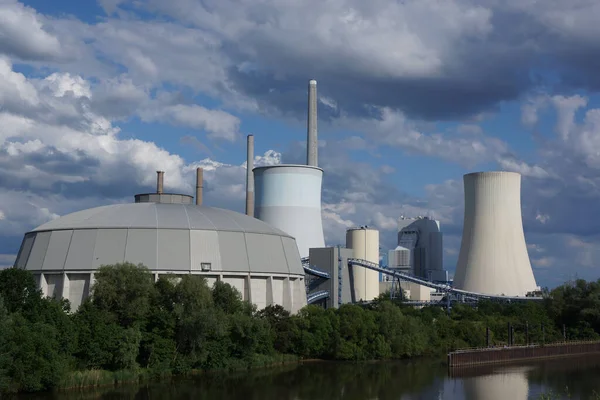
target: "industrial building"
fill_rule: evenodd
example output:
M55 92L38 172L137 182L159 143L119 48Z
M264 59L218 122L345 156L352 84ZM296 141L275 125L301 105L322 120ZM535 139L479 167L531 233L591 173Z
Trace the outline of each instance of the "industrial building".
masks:
M162 275L198 274L206 277L209 284L219 280L230 284L239 290L244 300L253 303L260 309L272 304L278 304L293 313L306 305L304 274L295 238L259 220L228 210L202 206L202 170L198 170L196 204L189 195L163 193L163 173L158 173L156 193L135 195L135 203L110 205L76 212L46 223L25 234L15 265L33 272L43 293L48 296L61 296L70 300L74 310L89 294L94 281L94 273L100 266L124 262L142 263L153 273L156 279Z
M307 287L307 295L310 303L316 300L327 308L332 307L338 307L342 304L371 301L380 295L379 272L358 266L348 267L348 259L359 259L375 263L379 263L379 231L374 229L364 226L362 227L348 229L346 233L346 247L311 248L309 252L308 268L306 277Z
M419 217L413 218L400 217L399 221L398 232L398 245L394 250L390 250L388 254L388 265L390 268L432 281L441 281L445 282L448 280L447 273L443 267L443 244L439 221L434 220L428 217Z
M348 259L354 257L353 249L339 247L311 248L309 258L311 267L323 272L329 276L326 278L307 274L306 279L308 296L321 293L325 294L320 301L314 303L321 304L326 308L336 308L343 304L352 303L356 297L351 288L351 279L348 267Z
M527 250L523 229L521 211L521 175L513 172L479 172L464 175L464 220L462 240L454 282L456 288L469 291L494 295L523 296L537 289Z

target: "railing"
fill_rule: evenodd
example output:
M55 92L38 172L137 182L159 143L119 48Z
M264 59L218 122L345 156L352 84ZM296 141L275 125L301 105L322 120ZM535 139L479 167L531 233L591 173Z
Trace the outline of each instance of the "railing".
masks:
M526 360L555 358L596 353L600 353L600 341L574 341L572 342L556 342L551 344L522 346L512 346L492 348L464 349L448 353L448 363L449 367L461 367L488 364L492 364L512 362Z

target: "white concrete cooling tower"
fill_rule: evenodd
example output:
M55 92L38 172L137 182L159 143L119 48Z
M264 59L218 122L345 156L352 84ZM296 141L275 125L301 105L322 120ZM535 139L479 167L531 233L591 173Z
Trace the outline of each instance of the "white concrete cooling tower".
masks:
M254 168L255 217L287 233L295 238L301 257L309 257L309 248L318 248L325 247L321 214L321 190L323 170L317 167L305 165L274 165Z
M464 191L465 201L463 234L454 283L457 288L475 292L498 295L524 296L529 292L537 289L527 250L523 229L521 212L520 191L521 176L517 173L509 172L478 172L464 175Z

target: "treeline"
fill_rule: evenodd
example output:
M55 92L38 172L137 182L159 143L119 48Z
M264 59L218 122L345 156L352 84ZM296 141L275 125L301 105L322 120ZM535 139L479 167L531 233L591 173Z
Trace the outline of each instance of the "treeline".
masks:
M507 342L509 321L515 329L514 344L523 344L528 333L529 342L541 343L562 340L564 323L569 340L596 339L600 330L600 283L582 281L560 287L549 293L545 302L506 305L483 302L476 309L462 305L454 306L449 316L441 306L416 309L392 302L384 295L369 305L344 305L337 310L308 306L293 316L277 305L261 310L242 300L239 292L226 283L216 282L211 289L201 276L162 277L155 283L145 267L128 264L101 267L96 273L92 296L72 313L68 301L42 297L30 272L14 268L0 271L0 391L36 391L59 387L94 385L166 374L185 374L194 370L241 369L303 358L346 360L396 359L423 356L436 356L457 348L486 346L486 328L490 328L492 344L501 345Z

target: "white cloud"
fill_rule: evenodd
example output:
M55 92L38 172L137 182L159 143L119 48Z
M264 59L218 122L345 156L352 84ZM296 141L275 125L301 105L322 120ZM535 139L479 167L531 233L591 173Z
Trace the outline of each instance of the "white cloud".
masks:
M226 112L219 110L210 110L206 108L195 104L191 105L178 104L165 106L158 103L156 106L142 112L142 120L149 122L154 121L164 121L177 125L184 126L207 131L210 138L217 139L221 139L230 142L235 142L239 135L239 130L240 120L236 117Z
M26 60L57 59L62 57L62 49L58 39L46 31L44 26L45 18L37 14L35 10L20 3L15 0L0 0L0 52Z

